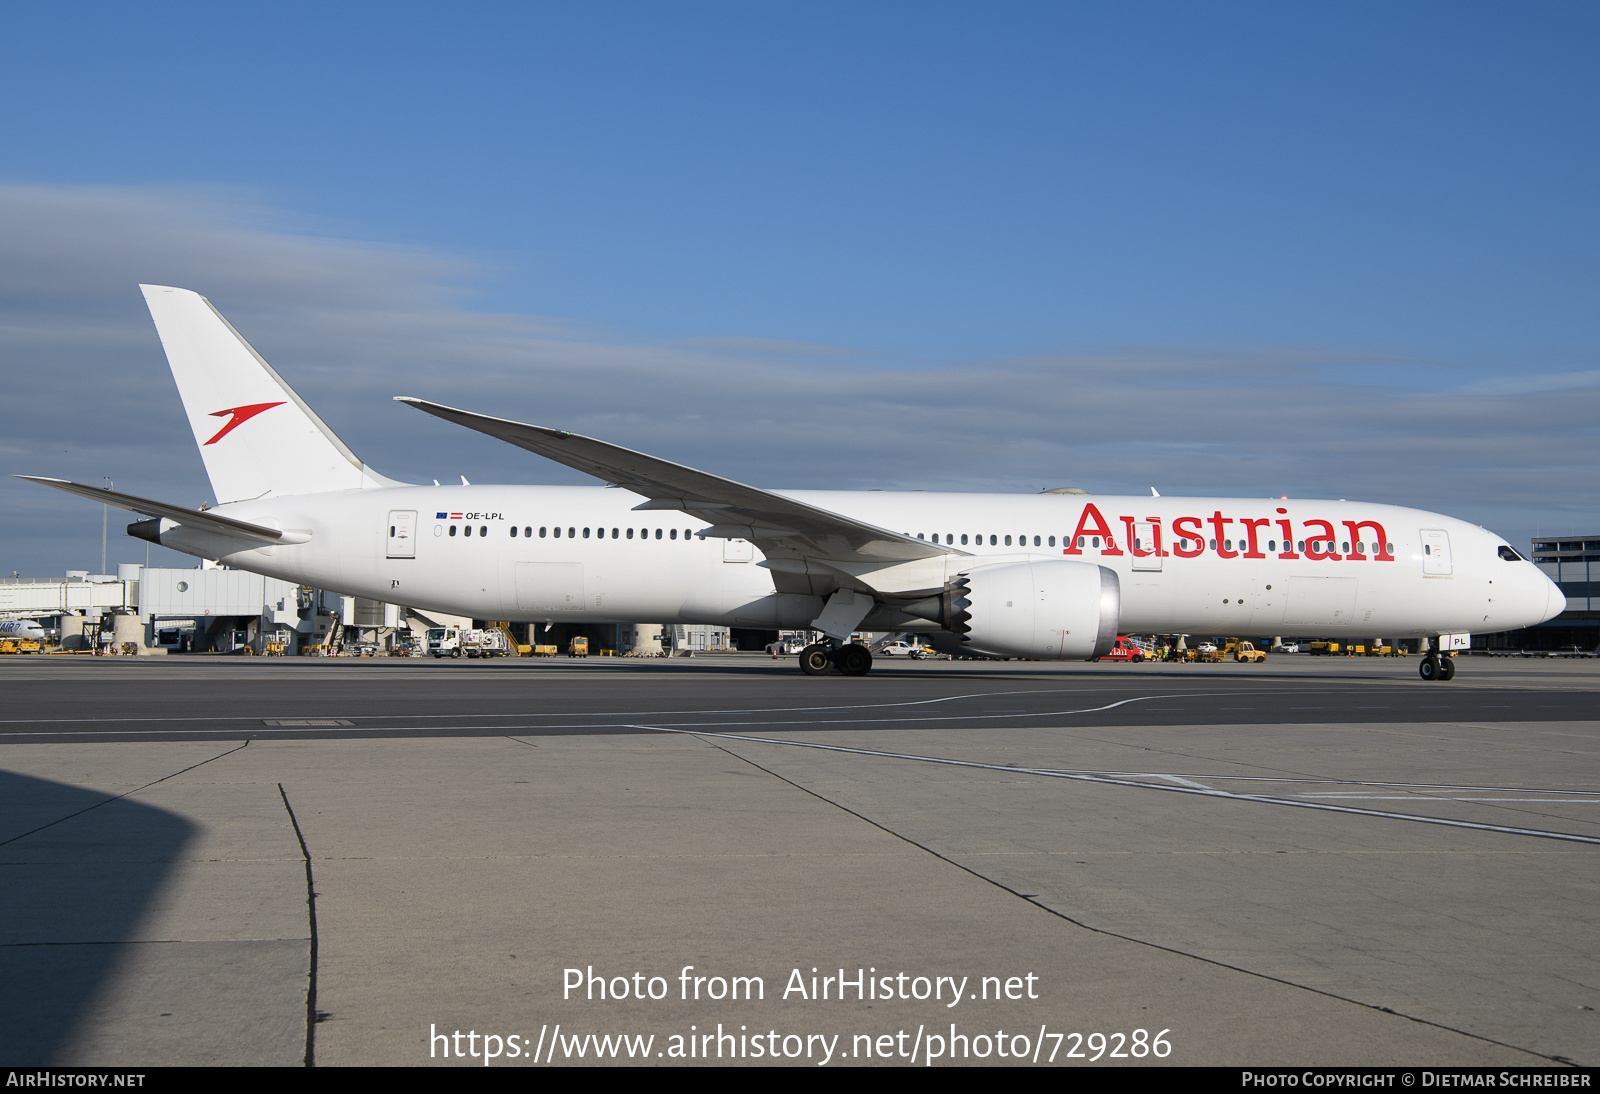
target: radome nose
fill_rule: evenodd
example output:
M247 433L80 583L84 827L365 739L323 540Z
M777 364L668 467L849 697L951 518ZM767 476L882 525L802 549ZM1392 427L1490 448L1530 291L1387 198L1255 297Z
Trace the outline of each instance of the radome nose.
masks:
M1548 587L1546 610L1542 621L1548 620L1555 617L1565 610L1567 601L1565 596L1556 584L1543 574Z

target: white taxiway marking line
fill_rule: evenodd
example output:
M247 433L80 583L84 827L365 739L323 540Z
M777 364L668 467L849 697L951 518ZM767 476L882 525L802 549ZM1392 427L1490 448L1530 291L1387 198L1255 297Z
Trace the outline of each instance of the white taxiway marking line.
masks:
M1181 785L1209 791L1213 788L1179 775L1171 774L1160 774L1155 777Z
M1600 837L1466 821L1446 818L1359 808L1298 799L1249 794L1234 794L1226 791L1179 785L1166 785L1047 769L1018 767L800 741L757 737L646 725L634 727L644 730L788 747L805 748L848 754L895 759L1016 774L1022 774L1240 801L1411 822L1600 846Z
M1100 712L1135 703L1169 696L1142 696L1120 700L1099 707L1015 714L915 715L903 718L880 717L863 720L859 718L726 721L709 724L728 727L747 726L792 726L858 725L868 720L873 723L967 721L1056 717ZM560 729L661 728L657 726L642 727L633 720L651 712L625 712L621 714L574 714L530 715L526 713L499 715L461 715L462 718L521 718L536 717L596 719L623 717L631 720L607 723L590 721L506 726L444 725L403 727L406 732L416 733L488 730L503 736L518 732L532 734ZM275 721L253 716L107 719L84 718L52 720L12 719L11 724L67 724L89 722L105 726L125 721L197 722L241 722L264 723ZM775 713L815 711L822 714L845 710L869 710L906 705L899 703L861 705L857 707L834 705L818 707L776 708ZM108 731L36 731L14 730L0 732L0 737L97 735ZM172 730L119 730L109 731L124 736L170 734L201 734L218 732L213 730ZM683 711L659 712L676 716L747 713L746 711ZM352 726L353 730L365 733L394 732L399 726ZM921 701L925 705L967 698L982 698L982 694L957 696ZM444 715L387 716L396 721L411 718L440 718ZM693 727L701 722L664 723L670 727Z
M1370 795L1334 793L1330 794L1298 794L1297 798L1337 800L1412 801L1416 802L1435 801L1485 802L1512 802L1523 803L1534 802L1554 804L1600 804L1600 799L1547 798L1541 797L1520 798L1498 797L1477 797L1422 795Z
M460 716L480 719L557 717L576 718L638 717L656 715L677 716L762 713L831 712L913 707L971 699L1037 694L1054 694L1056 689L1037 689L1028 691L973 693L927 699L865 704L828 704L780 708L634 711L541 714L534 712L517 712L502 714L477 714ZM263 721L260 715L234 716L213 715L176 717L144 716L113 718L50 718L0 719L0 724L68 724L90 722L101 724L131 722L190 722ZM392 720L439 718L448 715L422 714L418 715L383 715ZM342 716L321 715L325 718ZM360 717L355 714L341 717Z

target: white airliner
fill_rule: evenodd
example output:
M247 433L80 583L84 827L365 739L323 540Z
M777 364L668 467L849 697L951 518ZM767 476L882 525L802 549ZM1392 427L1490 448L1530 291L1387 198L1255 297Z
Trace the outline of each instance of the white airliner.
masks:
M0 638L43 640L46 636L41 624L35 620L16 620L14 621L0 621Z
M358 459L205 298L187 289L142 286L219 505L201 511L56 479L18 476L154 518L129 525L130 534L204 559L352 595L478 618L553 623L700 623L764 629L811 628L828 637L799 655L805 673L866 674L873 658L849 637L858 629L929 632L976 652L1042 660L1089 659L1107 651L1119 633L1374 636L1429 639L1422 676L1449 679L1454 661L1437 657L1437 636L1521 628L1552 618L1566 606L1558 587L1502 539L1480 527L1415 509L1355 502L1299 500L763 490L584 436L402 397L399 401L595 476L607 486L415 486L387 479Z

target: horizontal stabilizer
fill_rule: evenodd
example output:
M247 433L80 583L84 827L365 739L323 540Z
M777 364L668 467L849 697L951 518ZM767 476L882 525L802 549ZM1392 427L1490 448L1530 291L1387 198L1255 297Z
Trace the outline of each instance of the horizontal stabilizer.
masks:
M13 477L53 488L146 516L167 518L187 527L269 544L284 542L286 538L282 531L202 511L55 478L19 475Z

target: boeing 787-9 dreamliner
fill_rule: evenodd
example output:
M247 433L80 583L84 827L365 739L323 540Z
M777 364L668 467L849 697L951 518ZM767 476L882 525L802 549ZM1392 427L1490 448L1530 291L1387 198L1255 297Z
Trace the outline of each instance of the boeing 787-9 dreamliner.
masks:
M418 486L382 477L354 454L207 300L190 290L142 286L218 503L201 511L51 478L19 476L145 515L128 533L200 558L341 593L478 618L553 623L695 623L766 629L809 628L826 636L799 655L804 672L865 675L873 659L850 635L860 629L933 633L980 654L1046 660L1091 659L1107 651L1121 632L1168 634L1380 635L1425 640L1424 679L1449 678L1452 662L1437 656L1438 636L1526 627L1556 616L1566 604L1557 586L1504 540L1481 527L1425 511L1363 502L1170 497L765 490L585 436L403 397L398 401L595 476L605 486Z

